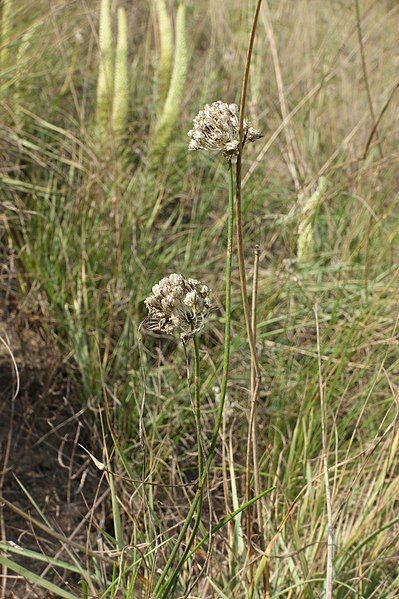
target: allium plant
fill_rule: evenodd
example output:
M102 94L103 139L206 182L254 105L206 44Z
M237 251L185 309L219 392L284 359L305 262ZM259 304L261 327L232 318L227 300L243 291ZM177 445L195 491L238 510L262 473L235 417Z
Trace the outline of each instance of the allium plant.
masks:
M198 430L198 465L199 479L197 491L171 553L154 589L154 598L165 599L172 597L183 565L188 558L200 524L204 490L208 472L212 465L222 420L228 381L231 338L231 288L234 210L234 185L233 162L239 155L246 141L254 141L263 136L248 122L244 121L240 143L239 109L237 105L217 101L205 106L194 119L193 126L188 135L191 139L188 150L203 150L221 153L227 162L229 176L228 199L228 221L225 282L225 335L222 378L220 396L211 442L206 460L203 459ZM210 306L208 294L208 288L191 279L187 281L177 275L170 275L153 288L153 294L145 301L150 314L147 321L152 329L170 333L176 328L184 342L193 336L195 351L196 377L196 405L199 410L199 373L198 338L197 333L207 318ZM174 564L183 543L185 548L176 564ZM195 515L192 530L187 541L186 536ZM192 286L194 290L187 292L186 285ZM199 428L199 411L196 420Z
M174 273L162 279L152 289L152 294L144 301L149 313L143 324L150 330L171 335L176 331L181 339L186 353L186 343L193 338L194 346L195 393L194 414L196 423L198 456L198 478L199 482L203 473L203 457L200 426L200 362L198 336L207 322L212 305L209 288L198 280L190 278L186 279L180 274ZM188 383L190 387L189 372L188 374Z
M196 425L198 461L198 490L185 523L182 528L181 532L164 571L165 576L161 576L155 591L157 597L166 597L169 592L169 581L166 581L166 589L163 588L163 581L169 569L175 558L180 545L195 512L196 516L194 528L189 541L186 546L186 552L190 549L200 522L202 506L203 489L208 468L204 470L204 458L202 448L200 420L201 411L200 398L200 361L198 337L206 325L212 305L210 289L206 285L195 279L191 278L187 279L180 274L174 273L165 277L152 287L152 294L146 298L145 303L148 310L148 316L143 323L146 328L156 333L163 333L169 335L177 333L182 341L187 360L186 344L193 339L194 351L194 413Z

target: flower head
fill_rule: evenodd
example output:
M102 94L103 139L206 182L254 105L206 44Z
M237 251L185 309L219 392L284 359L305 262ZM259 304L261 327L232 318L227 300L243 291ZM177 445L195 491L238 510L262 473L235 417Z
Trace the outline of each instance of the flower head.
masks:
M235 104L228 104L221 101L217 101L209 105L210 104L206 104L193 120L193 129L188 132L188 135L191 139L189 146L189 150L209 150L222 152L225 157L230 160L239 153L239 107ZM257 130L253 128L250 122L244 121L243 125L244 141L255 141L263 136Z
M208 317L212 304L210 297L210 289L199 281L190 278L186 279L181 275L175 273L164 278L152 288L152 294L144 301L149 313L144 325L152 330L172 334L174 330L178 331L182 340L186 340L202 330Z

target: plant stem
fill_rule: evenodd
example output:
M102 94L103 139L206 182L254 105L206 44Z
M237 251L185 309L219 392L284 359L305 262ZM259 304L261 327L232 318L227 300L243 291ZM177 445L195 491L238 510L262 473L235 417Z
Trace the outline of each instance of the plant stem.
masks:
M329 482L328 461L327 426L326 427L327 417L327 413L325 395L325 391L322 373L320 341L320 332L318 314L318 308L316 304L313 308L315 316L316 327L319 382L319 387L321 414L322 443L323 453L323 464L327 514L327 568L325 586L325 599L333 599L334 570L334 538L333 517L331 491Z
M244 511L250 507L264 497L273 491L276 487L271 487L261 492L252 498L247 502L243 504L236 509L230 514L221 519L212 529L210 533L211 535L215 533L227 524L233 520ZM210 535L207 533L197 544L190 553L190 556L194 555L197 550L202 547Z
M213 460L222 420L224 406L226 397L229 369L231 338L231 288L234 218L234 176L231 162L229 162L228 222L226 257L226 266L225 279L226 283L225 298L225 335L223 365L220 399L212 436L209 452L199 482L197 491L178 537L161 575L154 589L154 596L166 599L170 595L170 591L176 584L178 575L189 554L194 537L199 525L199 521L196 522L184 552L169 579L164 583L167 574L171 567L185 536L197 507L202 505L203 492L207 476L210 470Z
M198 480L201 480L203 469L203 465L204 459L202 447L200 421L201 412L200 393L200 367L199 344L198 336L196 334L193 339L194 347L194 396L195 414L196 428L197 442L198 464Z
M204 457L201 440L200 417L201 413L200 396L200 362L198 337L196 334L193 339L194 347L194 383L195 389L194 406L194 410L196 425L196 429L198 453L198 478L199 484L197 492L198 500L194 499L196 514L194 525L189 538L186 544L186 547L163 592L170 594L173 590L177 583L178 575L182 566L195 539L196 534L201 522L201 518L203 501L203 484L201 483L204 470Z
M256 29L261 4L263 0L258 0L254 16L247 54L242 86L240 104L239 131L239 148L236 167L236 202L235 206L236 218L236 227L237 251L241 291L244 315L248 339L251 355L257 378L259 375L259 368L253 334L251 325L249 300L247 290L247 284L243 244L242 207L242 195L241 191L242 179L242 155L244 136L243 126L247 91L248 86L249 72Z
M251 454L252 448L255 408L261 381L261 373L256 351L255 336L251 321L250 304L247 289L247 281L245 265L242 220L242 196L241 192L242 172L242 155L244 140L244 118L250 66L258 19L262 0L258 0L256 6L250 36L247 52L241 91L239 127L239 149L236 168L236 227L237 251L242 301L247 335L251 357L251 382L249 428L248 432L245 500L250 500L250 470L248 466L248 458ZM247 510L247 528L248 560L251 565L252 507ZM250 577L252 582L253 574L252 567L250 564Z
M248 439L246 457L246 495L248 499L250 495L251 471L251 457L252 457L254 489L257 496L260 494L260 482L259 465L257 443L257 436L255 424L256 420L256 411L257 403L255 393L257 379L253 362L251 362L251 402L248 428L251 433L251 439ZM259 245L256 245L254 255L253 278L251 305L251 324L255 345L256 343L256 312L258 284L259 268L260 250ZM263 514L261 501L257 505L257 513L258 527L260 535L260 546L263 552L265 545L263 535ZM251 444L252 446L252 456L251 455ZM248 525L250 523L248 517Z
M377 135L377 139L378 147L380 158L383 158L383 154L382 150L381 141L378 137L378 133L377 129L378 125L375 115L371 94L369 81L367 71L366 60L364 46L360 12L359 0L355 0L356 18L356 24L359 44L361 61L364 81L365 85L370 115L372 123L372 127Z

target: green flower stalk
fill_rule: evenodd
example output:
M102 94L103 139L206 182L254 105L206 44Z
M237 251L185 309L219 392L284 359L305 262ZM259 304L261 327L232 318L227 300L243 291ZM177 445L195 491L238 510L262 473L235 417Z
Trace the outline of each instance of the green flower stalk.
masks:
M229 171L228 216L225 283L226 287L225 306L225 335L223 365L220 398L210 445L207 458L202 468L202 475L199 481L197 491L183 525L162 573L154 589L154 596L158 599L167 599L174 595L171 594L177 583L179 574L185 562L190 555L190 550L194 542L200 523L202 503L207 476L212 466L221 425L227 390L230 357L231 339L231 288L232 266L234 221L234 179L232 163L229 159L228 164ZM193 527L188 540L185 544L185 549L169 577L168 576L195 515L196 515ZM198 355L196 355L196 364L198 364Z
M314 254L314 220L319 203L325 191L327 182L324 177L320 177L317 188L313 195L308 199L304 201L300 217L301 219L298 226L297 255L297 260L299 265L307 264Z
M175 125L179 117L182 102L184 94L188 64L187 51L185 17L185 8L184 4L180 4L177 12L176 25L176 44L175 48L173 70L166 100L162 112L155 129L155 141L153 154L157 156L162 155L166 147L169 142Z
M100 136L107 130L111 115L112 92L113 84L113 59L112 32L109 0L101 0L100 17L99 38L100 61L97 88L96 127Z
M126 131L128 120L129 96L129 78L128 55L128 33L126 13L124 7L118 8L118 33L115 57L115 61L113 95L112 128L117 140L121 141Z
M174 585L181 565L184 561L193 542L201 519L203 492L207 470L204 470L204 459L201 440L200 417L201 413L200 390L200 371L199 334L203 329L208 319L212 304L209 287L195 279L186 279L181 275L174 273L167 277L163 278L152 289L152 294L146 298L145 303L149 313L147 318L143 322L144 326L152 331L171 335L176 331L183 343L188 365L186 343L192 339L194 346L194 385L195 389L194 406L194 412L196 425L198 454L198 489L189 513L154 592L156 597L168 597L171 589ZM172 563L195 514L195 524L185 551L170 579L163 584Z
M167 10L165 0L157 0L156 7L158 20L160 44L160 54L158 66L158 71L157 98L159 106L163 106L168 92L172 68L173 52L174 46L172 25Z

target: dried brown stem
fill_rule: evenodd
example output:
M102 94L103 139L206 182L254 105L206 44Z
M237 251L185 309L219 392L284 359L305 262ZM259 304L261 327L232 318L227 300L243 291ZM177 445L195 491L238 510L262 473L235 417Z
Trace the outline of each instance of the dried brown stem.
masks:
M377 123L376 119L372 100L370 87L368 78L364 47L360 13L359 0L355 0L356 14L356 24L358 36L361 59L363 75L365 83L368 104L371 118L372 122L372 127L376 133L377 131ZM382 142L378 141L378 146L380 157L383 158L381 143Z
M252 326L245 265L243 237L242 214L242 154L244 139L244 119L250 67L256 31L262 0L258 0L255 9L247 52L241 91L239 127L239 149L236 168L236 227L237 251L242 301L247 335L251 356L251 382L250 411L247 450L247 457L252 454L253 429L255 408L261 380L261 374L256 351L255 336ZM252 550L252 508L247 508L247 526L248 560L250 567L250 578L253 579L253 568L251 556ZM247 502L250 497L251 476L250 469L247 464L246 472L245 499Z

